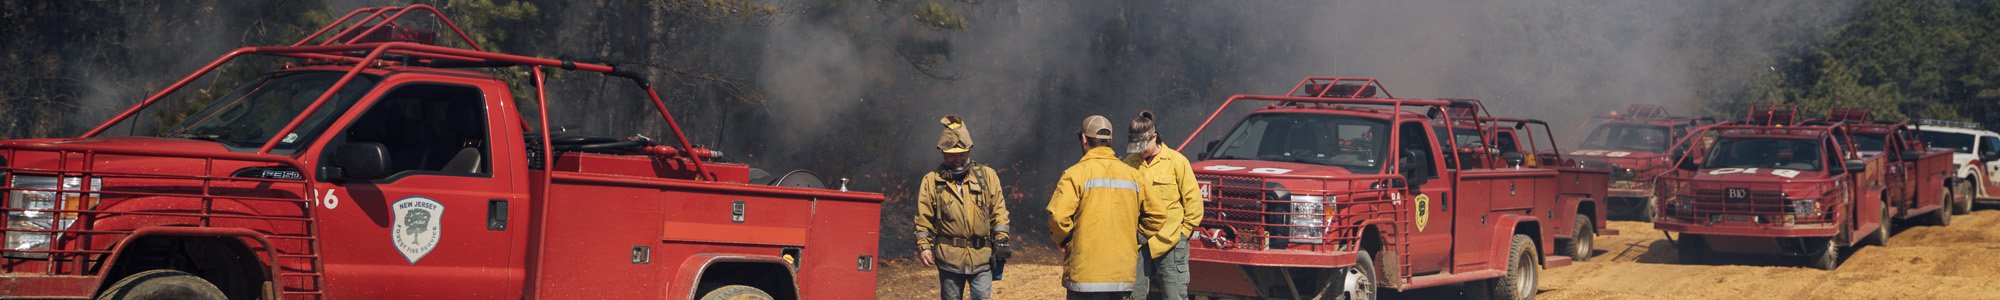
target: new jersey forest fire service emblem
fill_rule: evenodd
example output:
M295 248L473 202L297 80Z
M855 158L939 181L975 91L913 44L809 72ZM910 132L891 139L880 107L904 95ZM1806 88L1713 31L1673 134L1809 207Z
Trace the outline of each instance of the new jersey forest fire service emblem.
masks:
M391 236L393 244L412 265L435 248L441 235L441 216L444 208L442 204L432 199L420 196L411 196L396 201L391 205L394 215Z

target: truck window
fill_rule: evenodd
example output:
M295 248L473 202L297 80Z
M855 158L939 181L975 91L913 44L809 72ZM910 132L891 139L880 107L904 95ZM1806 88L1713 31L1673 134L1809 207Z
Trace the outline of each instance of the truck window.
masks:
M1501 131L1496 133L1496 145L1501 153L1508 153L1521 152L1518 141L1511 131Z
M1884 135L1872 134L1856 134L1854 138L1855 151L1875 152L1880 151L1885 151L1886 147Z
M398 87L385 95L344 131L347 142L379 142L388 150L392 177L408 171L427 171L435 173L464 175L487 173L490 164L487 133L486 111L479 89L467 86L428 84L415 84Z
M217 99L206 107L177 124L160 132L159 137L190 139L218 142L232 152L255 152L316 100L345 74L338 72L309 71L274 73L252 81ZM272 150L273 154L291 154L314 140L338 116L344 113L366 92L376 85L374 76L360 76L351 81L302 123L293 133L287 134Z
M1703 165L1703 169L1730 168L1771 168L1807 171L1819 171L1822 163L1820 145L1815 140L1787 138L1738 138L1724 137L1717 142Z
M1402 135L1399 139L1403 142L1399 145L1398 161L1404 165L1419 163L1426 167L1418 170L1413 174L1408 174L1415 179L1425 179L1438 178L1436 170L1437 165L1431 151L1431 139L1427 137L1423 122L1410 121L1402 123L1399 130Z
M1356 174L1379 174L1386 144L1379 137L1386 137L1387 123L1377 118L1327 114L1280 113L1253 115L1240 122L1210 159L1236 159L1291 162L1342 167Z
M1980 138L1979 145L1980 153L2000 151L2000 138L1988 136Z
M1628 124L1608 124L1594 130L1579 146L1580 149L1605 150L1626 150L1656 152L1661 152L1668 147L1668 129L1663 126Z
M1959 153L1974 153L1973 145L1975 144L1976 140L1974 136L1965 134L1933 131L1923 131L1922 136L1923 140L1928 143L1928 147L1941 148L1952 148Z

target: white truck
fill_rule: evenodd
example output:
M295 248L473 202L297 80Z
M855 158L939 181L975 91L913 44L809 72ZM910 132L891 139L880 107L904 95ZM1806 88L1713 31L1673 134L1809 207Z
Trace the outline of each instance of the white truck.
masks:
M1980 123L1932 120L1917 120L1918 128L1922 133L1924 141L1934 148L1950 148L1956 151L1953 157L1954 178L1951 180L1953 197L1971 197L1973 201L1957 201L1965 199L1952 199L1958 204L1953 208L1955 213L1965 213L1970 211L1974 202L2000 203L2000 178L1994 175L2000 175L2000 133L1981 129Z

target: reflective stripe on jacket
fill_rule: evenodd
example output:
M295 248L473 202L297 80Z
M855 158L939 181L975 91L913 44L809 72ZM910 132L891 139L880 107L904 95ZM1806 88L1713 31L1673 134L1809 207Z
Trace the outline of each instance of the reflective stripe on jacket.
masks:
M1135 266L1139 263L1138 250L1140 239L1157 230L1169 220L1164 205L1147 203L1152 201L1141 184L1145 178L1137 171L1119 161L1110 147L1099 147L1090 150L1078 163L1065 170L1056 187L1047 209L1050 213L1050 230L1055 241L1067 249L1064 264L1063 284L1068 290L1080 292L1107 292L1130 291L1135 280Z

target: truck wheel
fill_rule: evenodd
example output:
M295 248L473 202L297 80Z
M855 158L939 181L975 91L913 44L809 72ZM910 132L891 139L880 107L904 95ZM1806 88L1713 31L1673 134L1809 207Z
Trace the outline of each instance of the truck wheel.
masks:
M1951 196L1950 199L1954 201L1952 206L1955 214L1969 214L1976 199L1971 189L1971 185L1966 181L1960 181L1953 186L1949 191Z
M771 295L754 287L742 285L727 285L709 292L702 297L701 300L770 300L774 299Z
M141 272L126 277L113 284L97 297L98 300L187 299L203 299L224 300L228 298L218 287L195 275L181 271L160 269Z
M1374 259L1368 251L1360 251L1357 258L1356 265L1345 270L1339 284L1331 287L1338 290L1325 291L1321 294L1334 294L1334 297L1321 297L1321 299L1360 300L1371 300L1376 299L1381 279L1378 277L1379 273Z
M1657 202L1657 196L1648 196L1644 201L1643 208L1644 206L1643 214L1639 219L1642 221L1650 223L1655 222L1659 215L1659 210Z
M1577 214L1573 222L1572 237L1566 242L1559 242L1558 255L1563 255L1572 257L1574 261L1582 262L1589 260L1593 253L1595 229L1592 219L1585 215L1581 214Z
M1678 261L1683 264L1697 265L1706 263L1706 250L1705 241L1701 236L1682 233L1676 247Z
M1507 265L1507 274L1503 277L1487 280L1487 284L1469 285L1469 287L1483 286L1485 290L1472 290L1467 293L1486 293L1486 297L1472 297L1488 299L1531 299L1535 296L1537 285L1537 279L1540 266L1538 257L1539 253L1533 244L1533 240L1526 235L1516 234L1513 239Z
M1890 233L1890 228L1895 221L1889 207L1885 204L1882 208L1880 223L1877 229L1870 233L1869 239L1872 239L1876 245L1886 247Z
M1951 220L1956 204L1951 202L1953 200L1948 189L1943 191L1945 196L1943 206L1933 212L1930 221L1931 224L1937 226L1948 226L1951 222Z
M1809 257L1808 266L1812 268L1831 271L1838 267L1839 260L1839 245L1835 238L1828 238L1821 249L1817 249L1813 255Z

